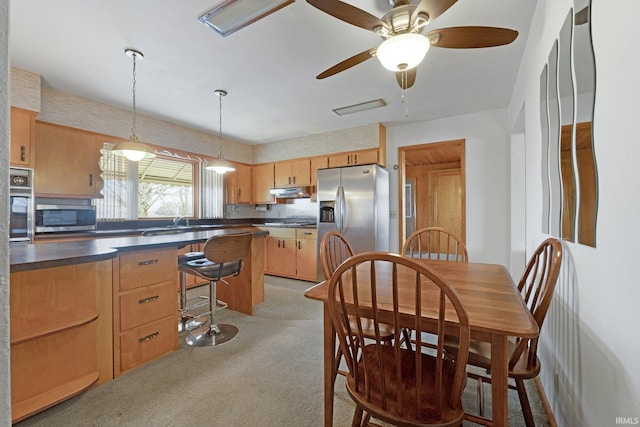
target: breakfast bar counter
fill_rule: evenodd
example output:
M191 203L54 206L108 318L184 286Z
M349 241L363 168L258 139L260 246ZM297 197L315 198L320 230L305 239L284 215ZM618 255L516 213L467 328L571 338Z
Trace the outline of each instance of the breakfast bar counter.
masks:
M218 297L227 302L230 309L251 315L254 307L264 300L264 236L268 233L253 226L187 231L177 230L162 234L90 239L55 243L17 244L10 246L10 314L12 421L17 422L75 395L93 386L105 383L129 371L178 349L178 252L196 250L204 242L216 235L249 232L253 234L250 252L243 260L243 270L237 275L218 285Z

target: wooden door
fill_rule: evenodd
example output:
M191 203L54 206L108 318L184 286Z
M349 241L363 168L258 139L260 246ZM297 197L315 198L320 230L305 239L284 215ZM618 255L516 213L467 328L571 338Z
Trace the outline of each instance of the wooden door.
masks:
M431 208L433 212L433 225L445 228L464 238L464 226L462 214L461 181L461 174L459 169L453 170L435 171L431 174L432 178L431 183L431 191L433 203Z

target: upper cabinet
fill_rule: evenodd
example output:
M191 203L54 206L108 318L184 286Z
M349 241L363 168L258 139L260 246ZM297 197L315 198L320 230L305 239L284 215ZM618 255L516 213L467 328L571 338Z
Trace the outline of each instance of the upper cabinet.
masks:
M225 175L226 195L226 204L235 204L250 203L252 202L251 167L243 164L235 164L236 170Z
M35 122L35 129L34 191L36 195L47 197L96 198L101 197L102 181L99 164L101 144L97 142L96 135L89 132L42 122Z
M319 169L323 169L328 167L328 156L320 156L318 157L314 157L310 159L311 179L312 192L311 193L311 201L317 201L317 172Z
M275 203L275 198L271 195L269 190L274 187L275 180L274 179L274 163L265 163L263 164L254 165L252 171L252 202L257 204L270 203Z
M379 163L379 149L370 149L368 150L362 150L342 153L331 155L329 157L329 168L366 164L374 164Z
M28 167L32 167L33 157L33 144L35 120L37 113L32 111L20 109L12 106L11 111L10 142L10 162L12 166Z
M275 162L274 166L275 176L275 187L301 186L307 186L311 185L310 159L306 158Z

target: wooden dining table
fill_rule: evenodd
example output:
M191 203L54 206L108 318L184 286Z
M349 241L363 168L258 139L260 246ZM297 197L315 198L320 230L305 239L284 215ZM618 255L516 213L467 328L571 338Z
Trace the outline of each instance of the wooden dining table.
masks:
M535 338L539 333L538 326L524 302L505 267L496 264L468 263L422 260L428 266L432 268L443 277L457 292L467 312L470 324L471 339L483 341L491 343L492 410L494 426L508 426L508 337ZM336 334L328 310L328 290L329 280L316 285L305 291L305 297L324 302L324 426L333 426L333 406L334 382L332 377L335 361ZM398 292L416 285L409 276L398 276ZM427 322L429 313L433 311L422 309L423 317ZM365 270L368 266L363 264L357 268ZM378 284L383 281L384 277L378 277ZM380 306L386 302L378 300ZM358 277L367 277L365 273Z

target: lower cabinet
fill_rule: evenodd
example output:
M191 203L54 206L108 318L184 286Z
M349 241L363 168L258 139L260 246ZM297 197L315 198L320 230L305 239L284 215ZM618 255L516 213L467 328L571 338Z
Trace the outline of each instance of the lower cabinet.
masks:
M311 281L315 281L317 274L317 250L316 246L317 242L317 229L296 228L264 227L269 233L267 240L267 249L265 273L273 275Z
M71 397L94 385L110 381L113 377L111 335L112 313L111 298L112 260L101 261L10 273L11 390L12 420L15 423Z
M176 248L165 248L130 252L119 255L117 263L118 267L114 269L114 294L113 298L114 322L114 376L118 376L140 365L178 349L178 301L177 252Z

